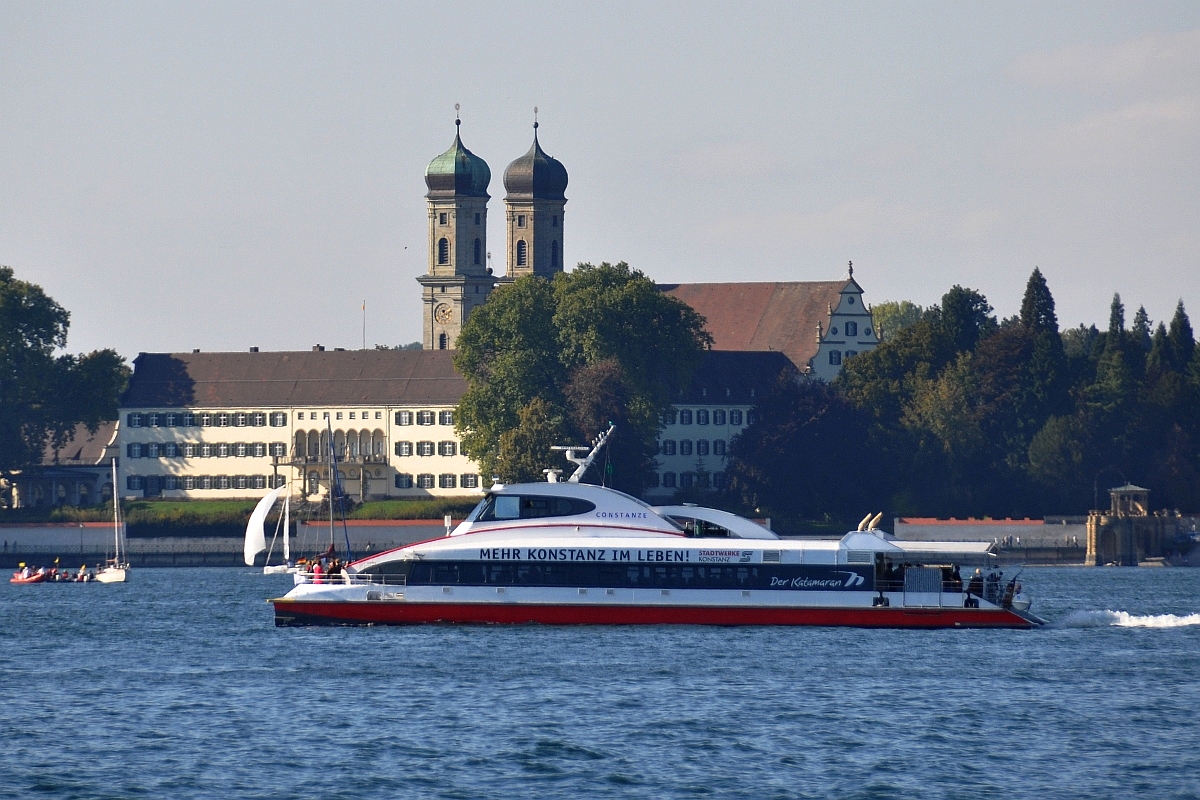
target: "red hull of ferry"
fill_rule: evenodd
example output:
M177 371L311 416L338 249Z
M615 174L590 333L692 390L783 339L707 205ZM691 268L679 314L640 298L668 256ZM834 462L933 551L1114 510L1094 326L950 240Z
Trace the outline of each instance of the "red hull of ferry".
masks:
M274 601L277 626L312 625L499 624L600 625L654 624L659 625L707 625L818 626L884 628L1036 628L1041 622L1035 618L1027 618L1007 609L928 608L873 607L869 608L762 608L669 606L560 605L459 603L296 601L283 599Z

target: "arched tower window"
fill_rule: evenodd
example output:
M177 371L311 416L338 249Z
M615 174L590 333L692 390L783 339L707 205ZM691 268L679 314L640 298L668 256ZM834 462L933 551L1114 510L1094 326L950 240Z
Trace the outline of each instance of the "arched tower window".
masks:
M476 238L474 241L474 264L478 265L481 264L482 252L482 243L480 238Z
M527 244L525 240L520 240L517 242L516 253L516 266L527 266L528 261Z
M443 350L448 349L448 337L446 333L439 334L438 349Z
M440 265L448 265L450 262L450 256L449 243L447 238L444 237L439 239L437 249L437 263Z
M551 267L556 269L560 266L559 244L557 240L552 241L551 250Z

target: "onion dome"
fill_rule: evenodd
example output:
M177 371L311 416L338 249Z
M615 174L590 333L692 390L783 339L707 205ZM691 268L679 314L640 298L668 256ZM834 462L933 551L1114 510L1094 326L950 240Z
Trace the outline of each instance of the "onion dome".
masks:
M463 145L457 129L461 124L461 120L456 119L456 136L454 142L450 148L430 162L425 172L425 180L429 190L426 197L432 199L459 197L489 197L487 190L491 177L491 172L485 161L472 153Z
M529 151L511 163L506 169L504 175L504 185L507 191L506 200L547 200L565 202L564 194L568 181L568 174L562 163L547 155L540 147L537 136L537 122L534 122L534 141Z

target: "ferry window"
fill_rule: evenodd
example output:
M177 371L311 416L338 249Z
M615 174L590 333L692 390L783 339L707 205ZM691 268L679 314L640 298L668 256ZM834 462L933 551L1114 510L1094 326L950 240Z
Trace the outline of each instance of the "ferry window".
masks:
M575 498L559 497L503 495L495 495L487 500L478 517L480 521L516 519L524 519L580 515L596 509L593 503Z
M691 455L693 451L693 445L691 440L685 440L679 440L679 454L684 456Z
M729 421L731 425L741 426L742 422L742 411L738 410L731 410L729 413Z
M520 502L521 498L517 496L499 496L495 498L494 507L494 519L518 519L520 516ZM480 518L485 518L482 514Z
M688 425L692 424L692 410L679 410L679 425Z
M661 452L665 455L674 455L676 452L676 440L663 440L661 443Z
M696 425L709 425L709 412L705 409L696 410Z
M714 410L712 414L712 421L714 425L722 425L726 424L726 414L724 410Z

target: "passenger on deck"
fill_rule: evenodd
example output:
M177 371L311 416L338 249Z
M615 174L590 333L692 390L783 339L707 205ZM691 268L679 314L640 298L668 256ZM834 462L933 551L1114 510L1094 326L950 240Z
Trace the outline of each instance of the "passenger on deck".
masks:
M313 584L322 584L324 571L320 559L317 559L312 566Z
M981 569L976 568L974 573L969 582L967 588L967 592L968 596L982 597L983 589L983 579Z

